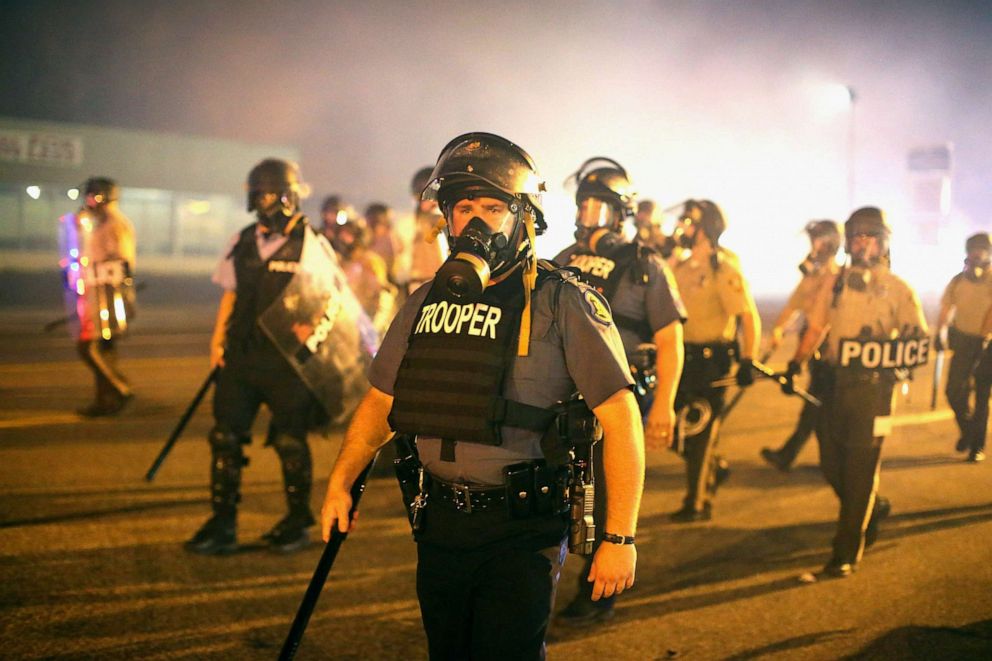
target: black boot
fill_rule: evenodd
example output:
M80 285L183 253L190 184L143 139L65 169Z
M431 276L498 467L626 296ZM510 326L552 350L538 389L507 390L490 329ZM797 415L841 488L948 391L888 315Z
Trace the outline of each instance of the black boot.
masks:
M316 523L310 507L310 500L312 488L312 462L310 450L305 438L275 433L270 428L270 440L282 462L285 494L289 512L270 532L263 536L268 543L271 550L280 553L290 553L304 548L310 544L310 538L307 529Z
M193 537L184 544L184 548L189 552L205 555L222 555L232 553L237 549L236 532L236 515L232 512L227 514L214 514L198 531Z
M310 511L291 512L281 520L267 533L262 538L268 543L270 550L279 553L291 553L306 548L311 542L308 528L313 526L316 522Z
M879 529L881 521L888 517L891 511L891 502L886 498L877 495L871 516L865 532L865 541L864 548L866 549L872 546L876 541L879 533Z
M209 555L218 555L232 552L237 549L236 534L236 515L237 505L240 500L240 485L242 469L247 463L242 451L242 445L251 439L229 432L224 432L214 428L208 436L212 451L211 478L211 503L214 514L185 545L187 551Z

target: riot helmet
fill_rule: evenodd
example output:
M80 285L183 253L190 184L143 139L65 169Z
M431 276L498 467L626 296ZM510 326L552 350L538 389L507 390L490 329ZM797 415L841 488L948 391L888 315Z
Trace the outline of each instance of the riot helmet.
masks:
M297 212L301 199L308 194L309 188L302 180L298 165L290 161L268 157L250 170L246 184L247 194L247 211L255 212L260 224L270 231L282 231L289 219ZM262 204L267 194L273 194L275 198L263 208Z
M972 235L965 241L966 255L964 273L967 278L974 281L979 280L990 267L992 260L992 242L989 234L984 232Z
M475 132L462 135L450 141L441 152L423 194L423 200L437 200L446 221L445 231L452 253L436 274L436 281L444 284L446 295L455 300L471 300L479 297L491 279L509 271L522 261L533 256L532 238L542 233L545 227L539 196L545 189L533 159L520 147L504 138L489 133ZM458 235L453 234L452 220L456 205L462 201L475 201L485 198L495 199L506 205L507 215L502 227L492 228L479 216L472 217Z
M675 234L678 242L682 247L690 249L695 245L697 232L702 232L715 250L719 247L719 239L727 227L726 221L718 205L709 200L702 200L688 199L682 205L682 211Z
M805 275L815 273L836 256L840 246L840 233L838 224L831 220L815 220L807 223L804 229L809 238L811 246L810 252L799 266L800 271Z
M576 186L575 200L577 205L575 238L579 244L603 255L622 241L621 232L624 221L634 216L636 194L627 171L616 161L603 157L594 157L587 160L567 181L573 181Z
M870 267L888 260L889 256L888 240L891 234L891 229L887 222L882 211L876 207L863 207L854 211L844 225L845 239L845 251L850 257L853 266ZM874 237L877 250L872 250L870 244L860 243L856 240L860 237Z
M432 179L431 176L434 170L434 166L426 166L417 170L411 181L410 188L411 195L416 198L420 199L425 189Z
M120 190L118 185L115 180L107 177L91 177L86 180L82 187L87 206L90 206L89 196L92 196L92 208L96 208L119 199Z

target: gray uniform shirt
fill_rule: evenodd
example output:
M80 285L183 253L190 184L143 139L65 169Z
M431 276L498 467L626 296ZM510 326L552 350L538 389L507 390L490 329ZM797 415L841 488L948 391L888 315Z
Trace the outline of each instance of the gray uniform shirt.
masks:
M663 328L676 321L682 322L686 321L686 311L671 271L659 256L652 254L642 263L649 280L647 286L633 280L629 269L618 284L612 299L609 302L612 313L636 320L646 320L651 330L652 336ZM620 336L627 355L633 354L642 342L651 341L651 338L643 338L636 332L630 328L618 324ZM567 266L571 263L573 255L579 254L579 246L573 244L558 254L553 261L562 266Z
M584 396L590 408L595 408L617 392L633 385L620 338L603 298L592 289L573 280L563 282L555 305L556 280L548 279L532 298L532 323L529 356L515 358L504 384L503 397L539 407L549 407L568 398L577 390ZM505 465L541 458L541 433L504 426L502 446L494 446L456 441L455 462L442 461L440 455L441 439L421 437L417 440L421 461L429 472L445 481L482 485L494 485L503 483L502 469ZM432 283L428 282L411 295L391 325L370 368L369 382L385 394L393 394L398 369L407 349L410 332Z

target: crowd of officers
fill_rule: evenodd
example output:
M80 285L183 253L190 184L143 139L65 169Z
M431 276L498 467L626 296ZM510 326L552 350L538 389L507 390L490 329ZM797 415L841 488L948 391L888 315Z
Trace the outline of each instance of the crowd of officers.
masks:
M306 187L295 164L274 159L261 162L248 175L248 208L257 219L233 238L212 278L223 290L211 346L211 365L219 369L210 442L212 515L185 546L191 553L222 554L235 550L241 473L252 422L263 402L273 413L267 440L281 459L288 513L265 537L274 551L290 552L308 545L310 528L319 522L324 539L353 525L352 488L379 449L398 436L413 448L414 476L404 492L418 549L417 592L432 658L542 658L560 569L569 550L584 557L579 593L556 616L561 625L588 626L612 617L615 599L634 583L636 526L644 473L644 449L673 449L685 460L686 486L681 506L669 515L674 523L705 521L714 516L714 497L731 470L719 451L720 423L734 403L726 402L727 390L772 375L786 395L801 393L806 400L796 430L780 449L763 448L762 458L785 471L815 430L824 475L840 501L831 557L808 581L851 575L891 507L878 493L881 446L891 427L892 392L898 380L926 360L929 331L916 293L889 268L890 225L877 207L859 208L842 225L823 219L806 225L811 250L800 266L802 278L770 332L768 355L800 317L799 344L784 373L772 373L758 356L762 334L755 302L736 255L721 244L727 219L711 200L686 200L673 233L660 232L653 202L638 203L632 177L622 165L606 157L591 158L571 176L577 208L575 242L550 261L540 260L537 239L546 228L538 167L522 147L490 133L457 136L413 180L415 241L405 245L395 237L393 209L374 203L360 217L336 196L326 198L315 226L299 210ZM301 276L313 245L335 252L343 278L381 340L367 369L368 389L351 417L319 517L311 511L312 472L307 433L328 421L328 411L259 322ZM953 350L946 393L962 432L956 447L974 463L983 460L992 367L992 279L988 233L969 238L965 271L951 279L942 301L936 348ZM125 380L101 363L98 344L80 335L81 353L97 374L98 406L110 411L131 395ZM113 192L103 200L87 195L87 207L112 219ZM301 346L311 347L319 322L298 323ZM122 244L116 257L134 265L134 253ZM805 367L811 375L806 392L796 382Z

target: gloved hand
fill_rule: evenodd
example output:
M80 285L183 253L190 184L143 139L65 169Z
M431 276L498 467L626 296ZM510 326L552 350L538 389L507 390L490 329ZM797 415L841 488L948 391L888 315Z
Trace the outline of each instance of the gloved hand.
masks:
M791 395L795 394L795 377L801 373L801 366L797 361L791 360L788 364L786 372L781 375L783 379L780 383L780 386L783 393L787 395Z
M744 388L750 386L754 383L754 376L753 363L752 359L746 358L741 358L739 362L739 367L736 376L736 382L739 387Z

